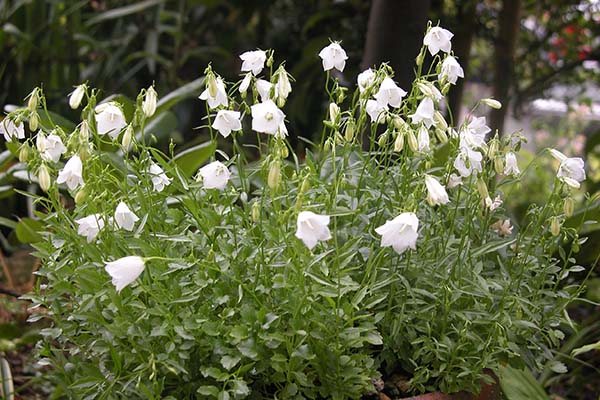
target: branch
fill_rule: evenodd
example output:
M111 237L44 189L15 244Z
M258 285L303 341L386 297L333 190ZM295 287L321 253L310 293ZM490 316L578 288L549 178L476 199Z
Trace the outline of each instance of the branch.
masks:
M0 294L8 295L16 298L20 297L23 293L18 292L12 289L8 288L1 284L0 285Z

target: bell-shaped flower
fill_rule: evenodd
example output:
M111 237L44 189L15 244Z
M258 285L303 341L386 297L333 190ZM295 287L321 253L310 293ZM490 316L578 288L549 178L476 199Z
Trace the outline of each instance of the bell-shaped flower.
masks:
M357 82L359 90L361 93L368 89L369 88L374 84L376 77L376 75L374 71L370 68L360 73L357 77Z
M52 134L48 135L47 137L41 133L39 133L36 139L36 146L41 155L42 159L46 161L58 162L62 154L64 154L67 150L63 143L61 139L58 135Z
M417 147L419 152L425 152L430 150L430 138L428 130L424 125L421 125L418 131L417 138Z
M261 72L264 67L266 59L267 59L266 52L261 50L256 50L254 51L248 51L244 53L239 56L242 61L241 71L246 72L250 71L256 76Z
M112 279L112 283L118 292L119 292L138 278L144 270L145 264L144 259L138 256L127 256L114 261L105 263L105 269Z
M341 72L344 70L346 62L348 58L345 51L338 43L332 43L320 51L319 56L322 60L322 65L325 72L334 68Z
M260 98L263 103L271 98L270 94L273 87L272 83L266 80L262 79L258 79L256 82L256 89L259 94Z
M105 223L104 218L101 214L94 214L86 217L75 220L78 225L78 234L82 236L86 237L88 243L91 243L98 235L100 230L104 228Z
M458 78L464 78L464 72L462 68L458 62L455 57L448 55L444 60L442 64L438 79L443 82L443 81L447 81L454 85L456 84Z
M481 163L483 158L482 154L480 152L476 151L469 147L461 147L458 155L453 164L454 166L461 176L465 178L482 171L482 167Z
M16 123L11 119L5 117L0 123L0 131L4 136L5 140L8 142L12 141L13 138L20 139L24 139L25 135L24 126L22 122Z
M401 254L409 248L415 251L418 234L418 229L419 221L416 215L410 211L399 215L392 220L388 220L385 224L375 229L375 232L382 236L381 241L381 246L384 247L392 246L395 251L399 254Z
M79 107L81 103L86 90L86 84L79 84L75 89L69 96L69 104L70 108L75 109Z
M287 71L281 65L276 73L277 79L275 85L275 99L278 105L281 107L284 105L287 98L290 93L291 93L292 89L288 75Z
M447 186L448 189L451 189L460 185L462 185L462 177L453 173L449 176Z
M148 172L151 177L151 180L153 184L153 189L158 192L161 192L164 188L170 184L171 180L165 173L161 167L154 163L151 163L150 167Z
M512 234L513 227L509 219L503 220L505 221L499 220L495 222L495 223L491 225L491 227L495 232L501 236L508 236Z
M425 175L425 182L428 193L427 198L428 203L432 206L439 205L443 205L449 203L449 198L444 186L442 186L436 178L430 175Z
M518 166L517 159L515 153L511 152L508 152L505 156L505 162L504 175L510 175L517 176L520 174L520 170Z
M485 138L487 133L492 130L486 125L486 117L472 117L467 125L463 125L461 129L459 134L460 138L460 147L479 148L483 146L485 142Z
M427 128L430 128L434 123L434 112L435 112L433 100L429 97L424 97L419 104L415 113L409 116L414 124L417 124L421 122L424 123Z
M214 109L222 105L222 106L227 107L228 103L228 99L227 94L223 80L219 77L214 78L214 86L215 92L213 97L211 95L209 86L200 94L199 99L207 101L210 109Z
M202 178L203 185L207 189L214 189L223 190L226 186L230 178L231 174L227 167L222 163L218 161L214 161L203 167L199 169L199 174Z
M121 130L126 127L127 123L124 115L120 107L114 102L109 102L98 105L95 109L98 135L104 135L108 133L111 138L114 139L118 136Z
M381 104L389 105L396 108L400 107L402 99L407 93L404 90L397 86L395 82L390 78L386 77L382 82L378 91L374 96L377 101Z
M157 105L157 93L152 85L146 91L144 99L142 103L142 110L145 116L149 118L154 115Z
M433 57L435 55L441 50L446 53L449 53L451 50L451 40L454 35L449 31L440 27L432 27L427 33L424 38L423 44L427 46L430 53Z
M114 220L117 227L129 231L133 231L135 223L139 220L139 217L129 209L129 207L124 202L120 202L116 208L114 215Z
M221 135L225 138L229 136L232 131L238 131L242 129L240 118L240 112L228 110L219 110L212 125L212 128L217 129Z
M311 251L319 241L325 241L331 239L331 234L328 225L330 221L330 217L326 215L319 215L309 211L303 211L299 213L297 221L297 229L295 236L301 240Z
M57 179L57 183L61 184L66 183L67 187L71 190L73 190L84 183L82 176L82 163L80 157L77 155L73 155L67 162L63 168L59 173Z
M267 100L263 102L252 106L251 105L252 123L252 129L255 131L275 135L277 134L281 124L284 121L285 115L276 105L272 100Z
M388 111L388 107L386 104L382 104L375 100L367 100L365 109L367 113L370 117L373 123L381 124L385 122L386 111Z
M580 183L586 179L585 166L583 159L578 157L570 158L567 157L559 151L554 149L549 149L553 157L560 161L560 165L557 173L557 177L568 185L574 188L580 188Z

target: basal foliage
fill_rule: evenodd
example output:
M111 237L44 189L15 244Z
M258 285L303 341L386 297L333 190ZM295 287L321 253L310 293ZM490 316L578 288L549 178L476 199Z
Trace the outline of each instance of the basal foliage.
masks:
M230 85L207 67L203 99L209 112L206 128L216 145L219 133L234 144L232 154L210 151L211 160L194 175L181 159L152 148L145 130L159 108L153 87L140 92L132 118L125 117L118 102L97 105L97 91L79 85L69 100L74 109L83 105L82 122L73 132L63 130L49 118L41 89L35 89L28 106L8 115L5 137L12 141L23 138L16 127L25 122L36 136L21 143L21 157L46 193L33 196L46 229L36 253L43 261L38 288L30 297L38 317L52 321L39 346L40 361L51 366L49 376L63 396L80 399L287 398L358 398L372 389L371 379L399 368L410 375L412 392L477 390L486 368L494 370L505 363L541 368L563 335L559 328L565 307L580 290L567 284L568 271L580 270L571 256L579 244L576 228L563 225L570 212L564 205L585 177L582 163L554 151L559 172L547 203L530 207L526 219L514 229L502 201L511 201L502 188L521 175L515 156L523 139L517 136L485 140L488 130L480 108L501 105L487 98L461 123L446 120L440 111L449 86L464 74L451 53L451 33L439 27L430 28L417 61L418 75L412 88L398 89L388 65L361 73L354 93L331 76L343 71L347 56L336 42L321 51L331 103L323 124L322 139L300 156L293 154L286 139L284 104L292 89L285 67L273 68L273 52L254 51L242 54L244 78ZM240 144L241 135L255 135L260 159L252 162ZM421 71L427 49L434 58L430 71Z

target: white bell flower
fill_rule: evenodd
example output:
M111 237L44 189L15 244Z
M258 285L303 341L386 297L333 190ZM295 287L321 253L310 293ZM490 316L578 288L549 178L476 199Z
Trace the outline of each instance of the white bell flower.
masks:
M227 167L222 163L218 161L214 161L203 167L199 169L199 174L201 175L204 187L207 189L214 189L223 190L226 186L230 178L231 174Z
M112 283L118 292L119 292L138 278L144 270L145 264L144 259L138 256L127 256L114 261L105 263L105 269L112 279Z
M219 110L212 125L212 128L217 129L221 135L225 138L229 136L232 131L238 131L242 129L240 118L240 112L228 110Z
M567 157L559 151L554 149L549 149L553 157L560 161L560 165L557 173L557 177L568 185L574 188L580 188L580 182L582 182L586 179L585 164L582 158L576 157L569 158Z
M266 80L262 79L258 79L255 84L256 89L259 94L260 97L262 102L264 102L270 99L271 89L273 88L273 84L270 82Z
M373 123L381 124L385 122L385 115L388 110L387 104L382 104L375 100L368 100L366 103L366 111L370 118Z
M245 94L247 91L251 83L253 75L249 71L244 77L238 89L240 93Z
M63 168L59 173L57 179L57 183L61 184L66 183L67 187L71 190L73 190L84 183L82 176L82 163L80 157L77 155L73 155L67 162Z
M417 138L418 151L423 152L429 151L430 149L430 138L428 130L424 125L421 125L418 131Z
M432 27L427 33L424 38L423 44L427 46L429 51L432 56L434 56L441 50L446 53L449 53L451 50L451 40L454 35L449 31L443 28L439 27Z
M93 214L76 220L75 221L78 225L78 234L86 237L88 243L91 243L97 236L100 230L103 229L105 224L103 216L100 214Z
M41 154L42 159L46 161L58 162L62 154L64 154L67 150L59 136L54 134L51 134L46 137L46 136L40 133L36 139L36 146L38 150Z
M377 93L374 96L377 101L381 104L389 105L396 108L400 107L403 97L408 93L397 86L395 82L390 78L386 77L382 82Z
M75 109L79 108L86 90L86 84L79 84L73 91L69 96L69 105L71 109Z
M505 162L504 175L510 175L517 176L520 174L520 170L518 166L517 159L515 153L511 152L508 152L505 156Z
M363 92L372 86L375 81L376 77L376 75L374 71L370 68L360 73L357 77L357 82L359 90L361 93Z
M434 177L430 175L425 175L425 181L426 187L428 191L427 200L431 206L448 204L449 198L447 193L443 185Z
M481 164L483 157L481 153L472 149L469 147L461 147L458 155L453 164L454 166L461 176L465 178L482 171L482 166Z
M98 105L95 109L98 134L100 135L104 135L108 133L111 138L114 139L119 135L121 129L125 128L127 124L125 117L120 107L114 102L109 102Z
M23 122L19 122L17 125L12 119L4 118L0 123L0 133L3 134L6 141L9 142L14 138L19 139L25 139L25 134Z
M448 55L444 60L442 64L440 72L438 78L441 82L446 80L452 84L455 85L459 77L460 78L464 78L464 73L463 69L458 62L455 57Z
M139 217L129 209L129 207L124 202L120 202L116 208L114 215L114 220L117 227L129 231L133 231L135 223L139 220Z
M434 124L434 104L432 99L428 97L424 97L419 104L415 113L409 116L414 124L419 124L417 123L423 122L428 129Z
M241 71L246 72L250 71L256 76L261 72L264 67L267 57L265 51L259 50L253 51L248 51L244 53L239 56L242 61Z
M348 58L345 51L338 43L332 43L320 51L319 56L322 60L322 65L325 72L334 68L341 72L344 70L346 62Z
M207 101L210 109L215 109L221 105L227 107L228 103L228 99L227 94L223 80L219 77L214 78L215 87L216 91L214 96L210 96L210 91L208 87L200 94L199 99Z
M281 124L284 121L285 115L276 105L272 100L267 100L263 102L252 106L251 105L252 123L252 129L255 131L275 135L277 134Z
M301 240L311 250L315 247L318 241L325 241L331 239L331 234L328 225L330 221L330 217L326 215L319 215L309 211L303 211L299 213L297 221L297 229L295 236Z
M151 176L151 180L153 184L153 189L158 192L161 192L164 188L170 184L171 180L164 172L164 171L161 167L152 162L149 168L149 173Z
M150 86L146 91L144 99L142 103L142 110L145 116L148 118L152 117L156 111L157 103L157 99L158 95L153 86Z
M418 234L418 229L419 221L416 215L411 212L406 212L399 215L392 220L388 220L385 224L375 229L376 233L382 236L381 241L381 247L385 247L392 246L395 251L399 254L401 254L409 248L415 251Z

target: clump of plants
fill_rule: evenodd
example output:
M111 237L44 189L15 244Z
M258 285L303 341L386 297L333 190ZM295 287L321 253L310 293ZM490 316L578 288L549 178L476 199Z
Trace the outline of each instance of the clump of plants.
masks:
M572 257L580 243L576 228L561 225L573 211L572 194L586 177L582 160L551 150L559 165L551 194L544 204L530 206L522 226L515 226L505 211L503 187L522 176L516 155L523 137L491 135L482 112L501 105L493 99L480 100L463 122L444 116L445 95L464 73L451 51L451 33L435 25L429 28L416 62L416 79L410 88L398 88L388 65L360 73L355 91L339 83L348 56L338 42L320 51L329 99L320 140L298 156L289 145L284 112L292 81L282 64L276 67L272 51L252 50L241 55L243 78L237 83L226 82L209 66L205 72L205 87L200 97L209 112L205 127L212 139L192 159L204 166L190 169L190 158L154 149L147 127L153 124L160 98L152 87L141 90L128 118L120 101L100 101L98 91L80 84L69 97L70 107L81 110L81 121L74 130L66 130L48 113L41 88L32 91L27 106L10 113L1 124L6 140L20 143L19 155L43 192L32 195L45 230L35 252L43 261L36 290L30 297L38 317L50 320L38 353L59 393L70 398L218 398L358 398L373 390L372 379L399 369L409 376L410 392L479 390L486 369L496 370L503 364L541 369L552 356L551 350L564 336L559 328L566 305L579 294L579 287L568 285L569 272L581 270ZM428 70L422 69L427 52L434 58ZM231 142L230 154L218 149L225 140Z

